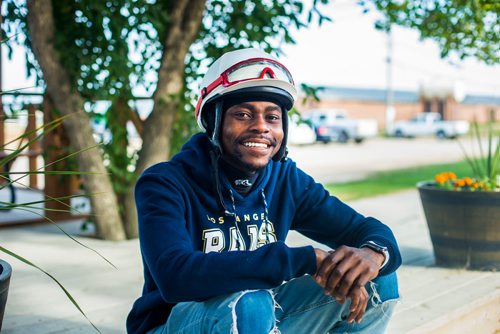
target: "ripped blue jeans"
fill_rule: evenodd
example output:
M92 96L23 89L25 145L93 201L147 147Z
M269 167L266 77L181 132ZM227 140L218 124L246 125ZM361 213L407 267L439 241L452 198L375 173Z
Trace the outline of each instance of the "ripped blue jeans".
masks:
M188 302L180 303L174 307L167 323L152 330L147 334L174 334L237 333L241 334L280 333L284 334L295 333L309 333L314 334L333 333L366 333L375 334L384 333L399 296L396 276L394 273L376 279L368 284L369 299L366 311L361 322L348 324L346 320L349 313L349 301L342 305L338 303L331 297L324 294L323 290L309 275L289 281L274 289L268 290L251 290L218 297L202 302Z

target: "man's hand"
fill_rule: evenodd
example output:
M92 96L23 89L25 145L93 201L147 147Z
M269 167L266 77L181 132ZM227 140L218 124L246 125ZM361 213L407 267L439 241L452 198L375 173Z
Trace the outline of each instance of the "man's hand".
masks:
M346 299L351 299L350 314L348 318L348 322L356 321L359 322L365 311L368 300L368 294L365 288L367 282L377 277L380 267L384 260L384 256L368 248L355 248L346 246L342 246L334 251L328 252L319 249L315 249L317 265L317 271L314 277L317 283L325 289L325 293L332 295L339 303L343 304Z

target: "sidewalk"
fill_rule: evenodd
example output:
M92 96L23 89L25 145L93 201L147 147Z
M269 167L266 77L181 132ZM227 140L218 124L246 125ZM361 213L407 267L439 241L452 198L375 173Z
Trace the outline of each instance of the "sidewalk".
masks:
M401 299L396 309L388 329L387 334L423 334L427 333L444 334L480 334L500 333L500 272L477 272L455 269L447 269L434 266L434 258L432 246L417 190L410 190L392 194L348 202L352 207L366 215L377 217L391 227L396 236L403 256L403 265L398 271ZM289 237L290 244L301 245L306 244L303 237L295 234Z
M500 330L500 273L488 272L477 272L434 267L432 248L417 192L411 190L398 193L350 202L353 207L365 214L378 217L392 228L398 239L403 255L403 265L399 271L401 299L388 330L390 334L423 333L496 333ZM58 278L72 294L102 333L125 333L125 319L133 301L140 293L142 286L142 269L138 241L108 242L82 237L77 239L103 254L119 268L114 269L92 252L76 244L52 226L47 225L8 227L0 230L0 245L28 258ZM13 267L13 273L2 333L94 333L93 329L71 304L55 283L39 272L13 259L7 258ZM289 245L301 245L311 243L296 233L291 233L288 239ZM73 221L61 225L70 233L78 235L81 222Z

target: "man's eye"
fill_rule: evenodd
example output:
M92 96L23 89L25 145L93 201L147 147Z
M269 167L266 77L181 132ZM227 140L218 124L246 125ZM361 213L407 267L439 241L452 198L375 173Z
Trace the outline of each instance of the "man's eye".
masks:
M280 120L280 116L276 115L269 115L268 118L270 121L276 121Z
M250 117L249 113L243 112L237 112L233 114L235 115L235 116L239 118L247 119L250 118Z

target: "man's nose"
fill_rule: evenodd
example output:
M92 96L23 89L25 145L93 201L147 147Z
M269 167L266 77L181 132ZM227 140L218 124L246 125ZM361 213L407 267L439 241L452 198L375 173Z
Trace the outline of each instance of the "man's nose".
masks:
M254 121L253 121L251 130L254 131L261 133L263 132L267 132L269 131L269 127L265 117L264 115L258 115L254 117Z

